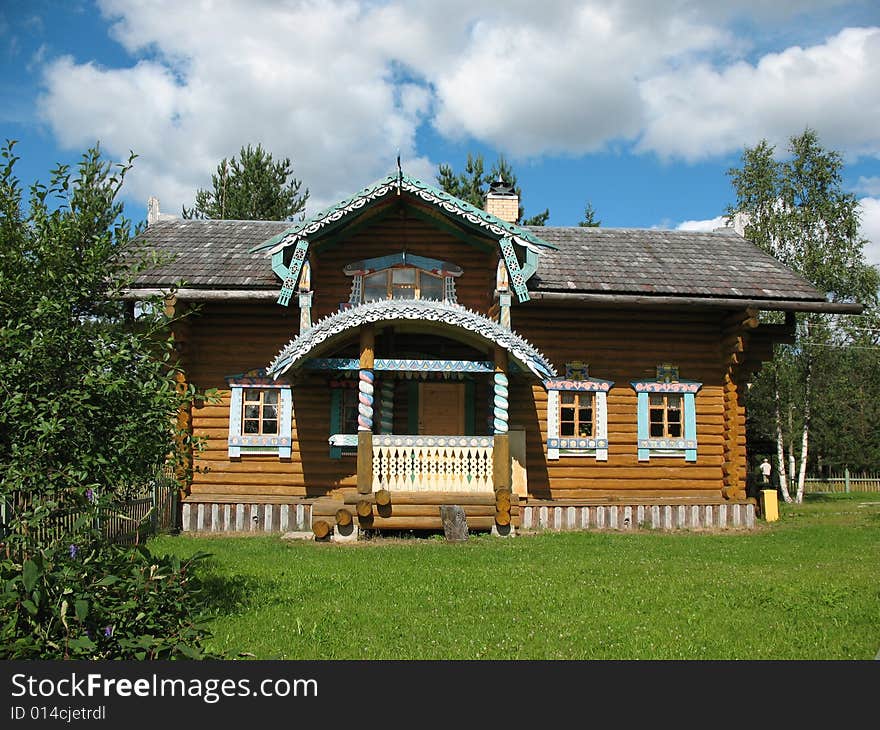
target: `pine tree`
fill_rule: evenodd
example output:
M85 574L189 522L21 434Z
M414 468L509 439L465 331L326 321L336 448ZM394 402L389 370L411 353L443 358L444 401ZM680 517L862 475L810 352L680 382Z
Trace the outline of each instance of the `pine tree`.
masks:
M238 160L234 155L231 160L223 159L218 166L216 174L212 175L212 190L201 189L197 191L194 205L188 209L184 206L182 212L184 218L248 220L293 220L298 214L301 218L309 196L308 187L301 192L302 182L294 177L290 158L278 162L258 144L254 149L250 145L241 148Z
M490 184L500 177L514 189L522 203L523 197L521 188L517 184L517 177L511 166L503 156L499 156L489 172L485 173L485 164L482 154L474 155L469 153L464 172L456 173L449 164L440 164L437 181L441 189L481 209L485 209L486 197ZM520 204L517 220L521 225L532 226L544 226L549 218L549 209L528 218L524 218L524 208Z

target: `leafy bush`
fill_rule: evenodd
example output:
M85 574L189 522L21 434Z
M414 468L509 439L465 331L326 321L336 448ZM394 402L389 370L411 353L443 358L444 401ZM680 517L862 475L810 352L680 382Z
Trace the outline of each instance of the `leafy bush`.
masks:
M2 589L0 598L0 659L199 659L207 656L201 643L208 634L201 592L191 568L207 554L200 553L183 562L176 556L154 556L145 546L125 547L97 542L90 546L73 544L44 548L20 563L6 558L0 562Z
M88 149L74 172L64 165L52 170L50 184L32 184L27 201L15 173L14 142L0 148L0 391L0 499L6 510L0 532L0 658L201 658L201 641L207 635L199 609L201 599L188 562L153 556L146 548L111 546L96 527L98 519L129 491L149 483L163 466L170 463L182 476L191 465L192 436L176 426L177 415L196 397L192 387L184 387L172 332L178 315L158 296L137 309L125 297L139 271L164 262L131 248L131 227L117 198L133 158L119 166L102 160L98 148Z

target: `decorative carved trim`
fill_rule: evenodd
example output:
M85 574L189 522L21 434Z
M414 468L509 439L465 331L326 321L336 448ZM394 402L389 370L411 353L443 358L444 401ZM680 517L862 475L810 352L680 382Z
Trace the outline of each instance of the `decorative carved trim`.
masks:
M478 313L456 304L426 300L382 300L368 303L332 314L315 323L311 329L292 340L281 351L268 368L268 374L280 376L288 370L296 367L320 344L346 332L366 324L397 321L416 321L435 322L453 328L459 328L475 334L506 349L513 358L543 380L556 376L556 371L546 358L528 341Z

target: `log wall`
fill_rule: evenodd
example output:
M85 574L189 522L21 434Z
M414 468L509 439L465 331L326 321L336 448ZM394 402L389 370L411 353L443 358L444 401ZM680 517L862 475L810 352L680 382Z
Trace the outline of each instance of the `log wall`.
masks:
M519 375L511 378L510 426L526 430L526 461L530 499L590 499L670 497L689 499L745 498L745 414L742 402L743 388L729 342L739 330L718 312L626 310L591 307L552 307L536 303L512 307L513 329L537 346L563 374L566 361L588 361L591 375L616 382L608 396L609 460L603 463L589 457L565 457L549 462L545 456L547 395L542 386ZM199 388L219 388L221 400L216 404L195 404L190 415L194 434L205 439L206 448L195 456L190 499L256 501L290 498L305 499L356 486L356 457L328 458L330 392L325 374L304 375L293 390L292 457L286 461L272 455L244 455L237 461L227 457L229 393L224 377L267 365L299 329L299 310L270 303L212 303L204 305L188 327L186 348L189 381ZM704 383L696 397L698 454L696 463L686 463L683 457L654 457L648 462L637 461L637 397L629 381L654 378L659 361L679 364L681 378ZM353 259L394 252L381 240L399 240L401 222L388 219L362 234L357 249L347 244L322 252L317 272L312 269L317 301L327 315L348 298L349 279L340 270ZM482 252L452 238L431 247L418 248L414 231L426 225L411 221L406 225L413 253L452 260L465 268L458 291L468 305L486 311L495 267ZM485 433L489 393L487 380L476 378L476 433ZM394 432L407 432L406 386L397 383ZM352 343L336 354L356 357L356 332ZM432 347L431 341L413 337L407 346ZM445 348L447 358L452 353L447 342L436 338L432 346Z

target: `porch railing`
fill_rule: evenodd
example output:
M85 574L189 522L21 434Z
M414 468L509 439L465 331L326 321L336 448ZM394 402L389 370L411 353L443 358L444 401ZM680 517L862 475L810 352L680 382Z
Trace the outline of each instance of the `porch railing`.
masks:
M489 492L493 491L493 436L374 435L373 440L373 490L383 489L405 491L446 491Z

